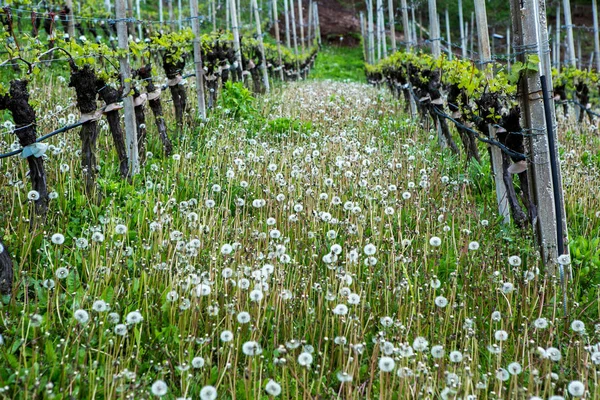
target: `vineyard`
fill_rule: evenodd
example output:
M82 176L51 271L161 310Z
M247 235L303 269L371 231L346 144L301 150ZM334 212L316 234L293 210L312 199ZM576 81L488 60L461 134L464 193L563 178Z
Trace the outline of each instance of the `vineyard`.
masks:
M69 2L4 2L1 9L0 94L0 399L103 399L375 399L600 399L600 135L600 44L596 3L592 27L574 25L568 0L556 4L540 0L483 1L331 0L135 0ZM592 41L579 40L577 52L572 29L588 33ZM582 55L594 44L587 66Z

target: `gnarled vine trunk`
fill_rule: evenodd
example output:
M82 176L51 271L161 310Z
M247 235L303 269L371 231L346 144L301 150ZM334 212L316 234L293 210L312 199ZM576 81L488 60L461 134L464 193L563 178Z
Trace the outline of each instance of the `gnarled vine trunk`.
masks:
M156 93L161 90L155 86L152 79L152 73L151 75L152 68L150 64L149 64L137 70L137 74L139 78L145 80L147 83L147 91L149 95L148 103L154 115L156 124L160 139L162 143L165 156L169 156L172 151L172 145L167 133L166 123L165 123L160 95L150 99L152 93Z
M19 140L20 145L24 148L35 143L36 143L36 115L34 110L29 103L29 94L27 90L27 81L23 80L13 80L10 84L9 93L0 97L0 110L10 110L15 124L15 133ZM35 202L36 215L41 216L46 215L48 199L46 177L43 160L42 156L30 155L27 158L30 171L30 177L32 184L32 188L39 193L39 197Z
M9 295L12 290L13 277L14 273L12 260L8 251L0 237L0 294L5 295Z
M95 176L97 171L96 150L98 134L98 124L96 119L91 119L83 125L79 133L82 144L82 158L81 163L82 171L85 183L85 189L88 196L99 195L96 186ZM77 101L77 106L82 116L86 115L91 116L97 112L97 104L96 102L97 94L96 90L97 78L91 66L86 65L82 68L78 68L73 63L69 85L75 89Z
M106 112L106 116L116 149L119 161L119 170L122 178L127 178L129 174L128 160L124 138L123 130L121 126L118 109L114 109ZM121 96L121 92L108 85L102 80L98 80L97 89L100 96L105 102L108 107L117 103Z
M185 66L185 56L180 60L175 62L169 60L168 54L163 55L163 65L166 75L169 80L169 88L171 92L176 116L177 125L181 133L183 126L183 118L187 103L187 97L185 87L178 82L181 80L181 74Z

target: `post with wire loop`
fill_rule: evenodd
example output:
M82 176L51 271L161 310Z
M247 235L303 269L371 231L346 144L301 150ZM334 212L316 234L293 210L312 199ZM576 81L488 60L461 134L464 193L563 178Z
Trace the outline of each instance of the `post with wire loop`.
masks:
M530 183L530 197L533 201L536 209L533 225L543 262L546 267L546 274L551 278L557 271L557 264L563 291L563 304L566 315L566 279L563 266L558 263L558 256L568 253L566 223L560 166L558 159L556 137L554 130L556 125L553 100L549 94L552 90L552 79L546 21L545 0L511 0L511 12L513 23L513 32L514 48L521 62L525 61L529 55L537 55L540 60L537 71L530 71L522 80L519 88L521 108L523 113L524 128L530 131L540 133L528 137L529 166L527 170Z
M116 26L117 30L118 46L120 50L119 57L121 83L123 90L122 96L124 112L124 119L126 138L126 148L128 160L128 166L130 176L137 174L139 171L139 162L137 133L133 97L132 98L131 71L129 61L128 30L126 20L126 0L117 0L116 5Z
M204 72L201 51L199 18L198 17L198 0L190 0L191 20L192 28L194 36L193 43L193 51L196 81L197 107L198 115L202 120L206 119L206 111L204 91Z
M493 71L487 68L488 64L492 61L491 54L487 18L485 0L474 0L477 28L477 35L479 39L479 54L481 67L488 79L492 78ZM490 146L492 168L493 170L498 208L499 215L503 216L503 223L510 223L510 211L508 199L508 191L503 178L503 158L501 149L496 146ZM490 136L492 140L497 140L495 127L489 126Z

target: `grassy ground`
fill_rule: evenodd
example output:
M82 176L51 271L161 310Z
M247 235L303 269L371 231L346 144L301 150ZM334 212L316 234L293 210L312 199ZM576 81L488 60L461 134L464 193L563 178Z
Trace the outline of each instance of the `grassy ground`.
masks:
M5 242L16 261L15 294L0 303L0 398L122 398L265 399L274 397L302 399L317 398L371 399L442 398L514 399L566 395L572 382L582 381L587 398L598 398L599 337L597 289L576 276L568 296L576 299L569 320L562 317L558 279L545 276L529 230L521 231L502 225L497 215L489 164L465 166L464 160L438 149L436 137L404 114L401 105L384 91L356 83L308 81L277 87L271 95L253 101L241 94L226 96L205 124L180 132L170 131L175 143L174 156L164 157L152 123L148 121L151 155L131 183L119 180L115 155L104 122L99 143L101 203L86 198L80 169L79 138L73 133L53 138L45 161L52 198L46 223L29 228L33 212L25 163L16 157L0 161L0 224ZM577 134L574 127L564 139L565 177L571 233L583 241L573 259L593 268L593 237L598 235L600 215L597 136ZM37 82L68 112L72 94L64 82ZM56 103L40 103L40 131L56 124ZM3 135L0 151L7 150L13 137ZM344 57L337 49L328 49L324 58ZM168 121L174 120L167 101ZM212 398L210 386L219 394Z
M308 76L313 79L328 79L340 81L359 82L366 82L365 78L364 69L363 52L361 47L352 47L326 46L319 53L316 60L315 67Z

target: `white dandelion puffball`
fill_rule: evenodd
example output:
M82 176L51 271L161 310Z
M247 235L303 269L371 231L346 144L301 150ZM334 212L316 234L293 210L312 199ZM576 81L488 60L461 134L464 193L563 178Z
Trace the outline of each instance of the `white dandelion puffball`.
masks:
M221 341L226 342L233 340L233 334L232 332L228 330L224 330L221 334L220 337Z
M65 239L64 235L63 235L59 233L56 233L52 235L51 239L52 243L59 245L61 245L64 243Z
M434 236L430 238L429 243L430 245L434 247L438 247L440 246L442 242L441 238L437 237L438 236Z
M124 224L119 224L115 226L115 233L121 235L125 235L123 234L127 233L127 226L123 225Z
M200 391L200 400L216 400L217 398L217 391L215 387L210 385L208 385L203 387Z
M564 255L560 255L557 260L559 264L565 266L570 264L571 263L571 259L569 255L567 254L562 254Z
M86 310L80 309L79 309L74 312L74 319L81 324L86 324L89 320L89 314Z
M521 265L522 261L520 257L516 255L512 255L514 256L510 256L508 260L510 265L516 267Z
M580 320L574 320L571 324L570 326L573 331L577 333L581 333L585 331L585 323Z
M197 356L192 359L191 364L193 368L197 369L201 368L205 365L205 361L203 357Z
M160 397L164 396L167 392L168 391L168 387L166 383L162 380L157 380L152 384L151 391L153 395Z
M281 390L281 385L271 379L272 380L269 380L265 387L265 389L266 393L272 396L278 396L281 394L282 388Z
M346 305L342 304L338 304L333 310L334 314L339 315L346 315L348 312L348 308Z
M375 245L371 244L367 244L364 248L364 251L365 255L370 256L374 255L376 253L376 249Z
M469 250L474 251L478 250L480 246L478 242L474 241L473 241L469 243L468 248Z
M132 311L127 314L126 319L126 323L129 325L134 325L139 323L143 321L143 318L140 312L136 311Z
M310 365L313 361L313 355L308 352L302 352L298 357L298 363L302 366L310 366Z
M383 372L391 372L395 367L395 363L394 359L390 357L385 356L380 358L378 363L379 369Z
M583 382L575 380L576 381L572 381L568 384L568 388L569 394L574 397L583 397L585 393L585 385Z
M434 301L437 307L443 308L447 306L448 304L448 300L443 296L437 296Z

